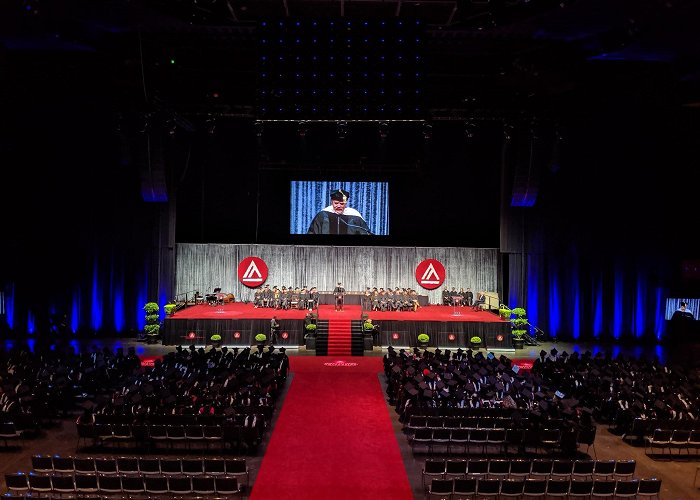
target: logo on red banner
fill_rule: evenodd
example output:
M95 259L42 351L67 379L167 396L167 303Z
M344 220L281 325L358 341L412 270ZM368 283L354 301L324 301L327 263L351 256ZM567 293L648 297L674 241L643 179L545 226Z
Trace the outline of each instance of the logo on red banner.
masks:
M268 266L261 258L253 256L244 258L239 264L237 272L239 282L248 287L254 288L260 286L267 280L268 274Z
M358 363L352 362L347 362L343 360L336 360L338 361L330 362L326 362L325 361L324 366L338 367L353 367L358 366Z
M430 290L436 289L444 283L445 277L445 269L443 265L440 261L433 259L427 259L418 264L415 274L418 284L424 288Z

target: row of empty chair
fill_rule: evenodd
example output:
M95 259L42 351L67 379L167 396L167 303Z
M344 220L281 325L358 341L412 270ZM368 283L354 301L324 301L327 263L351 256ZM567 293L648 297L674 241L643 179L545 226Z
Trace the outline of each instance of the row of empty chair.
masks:
M677 450L679 456L684 450L689 455L692 449L696 455L700 452L700 430L658 428L653 431L651 435L645 436L644 440L645 444L645 453L650 454L658 452L662 454L667 450L669 455L673 455L673 450Z
M414 453L421 451L431 454L440 452L450 454L458 452L466 454L474 452L480 454L487 454L491 452L508 454L511 449L516 453L522 453L546 451L576 451L579 443L579 433L573 429L563 431L559 429L516 429L494 428L476 428L418 427L413 433L408 435L409 443Z
M624 426L616 425L617 430L624 433L623 438L624 441L636 440L640 442L648 436L652 435L656 429L676 430L674 429L693 431L700 431L700 419L673 420L665 419L635 417L630 424Z
M583 459L577 460L544 458L524 459L488 459L484 458L462 459L449 459L427 458L422 471L422 478L423 486L427 487L431 479L460 479L464 478L517 479L536 478L543 479L633 479L636 468L636 461L632 459L626 460L599 460Z
M439 416L433 415L427 416L425 415L411 415L403 429L409 433L418 428L425 427L440 428L438 427L457 428L509 428L516 427L524 429L530 427L530 421L528 417L522 417L517 422L508 416L466 415ZM562 419L556 419L552 418L545 421L545 427L552 429L562 429L566 427L566 422Z
M221 476L234 476L246 486L249 484L250 469L245 458L185 457L136 457L130 456L108 457L87 457L34 454L31 459L32 465L31 473L38 475L72 475L81 474L94 475L173 476L184 475L189 477L202 476L208 477Z
M232 476L135 476L84 474L63 475L56 474L50 475L19 472L5 475L6 485L9 495L29 495L33 498L55 495L65 498L85 498L88 494L100 497L145 498L183 498L193 495L207 497L232 498L238 496L242 497L242 489L237 478Z
M261 416L258 420L255 415L241 417L241 423L226 423L222 425L206 424L173 425L157 424L76 424L78 437L77 449L88 446L93 448L130 446L147 448L152 450L161 447L173 448L178 447L191 448L195 445L204 448L216 447L222 449L226 447L252 449L262 440L265 429L265 421Z
M2 441L5 447L21 445L23 440L23 431L12 421L8 421L0 423L0 441Z
M525 498L529 497L550 498L585 499L602 498L659 499L661 487L661 480L656 478L608 480L602 479L575 479L571 480L561 479L539 479L535 478L517 479L491 479L487 478L441 479L433 479L426 492L426 498L430 499L453 500L463 500L477 498Z

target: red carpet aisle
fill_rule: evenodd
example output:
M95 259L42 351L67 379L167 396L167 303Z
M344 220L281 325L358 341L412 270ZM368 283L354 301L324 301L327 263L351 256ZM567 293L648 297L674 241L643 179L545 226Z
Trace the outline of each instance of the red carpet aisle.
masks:
M310 500L374 499L393 500L413 500L412 494L377 374L382 371L382 358L376 357L292 357L290 369L294 374L293 379L264 457L251 494L253 500L287 499Z
M352 352L351 325L351 320L343 320L331 319L328 323L328 356L351 356Z

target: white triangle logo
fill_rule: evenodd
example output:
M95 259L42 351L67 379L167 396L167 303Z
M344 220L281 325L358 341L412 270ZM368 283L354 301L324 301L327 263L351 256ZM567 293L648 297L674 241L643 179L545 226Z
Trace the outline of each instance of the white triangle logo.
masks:
M262 275L257 266L255 261L251 261L243 276L241 280L243 282L255 283L259 283L263 281Z
M423 274L420 280L421 284L440 284L440 278L432 263L430 263Z

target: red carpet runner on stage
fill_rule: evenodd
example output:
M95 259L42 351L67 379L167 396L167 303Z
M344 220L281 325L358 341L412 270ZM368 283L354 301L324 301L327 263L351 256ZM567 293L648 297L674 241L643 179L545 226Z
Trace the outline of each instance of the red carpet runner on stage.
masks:
M366 500L413 500L413 495L407 477L377 374L382 371L382 357L347 357L343 358L294 356L291 360L292 381L274 429L251 494L251 500L289 499L300 500Z
M351 346L352 342L351 333L351 320L342 320L332 319L328 321L328 356L352 356L352 351Z

